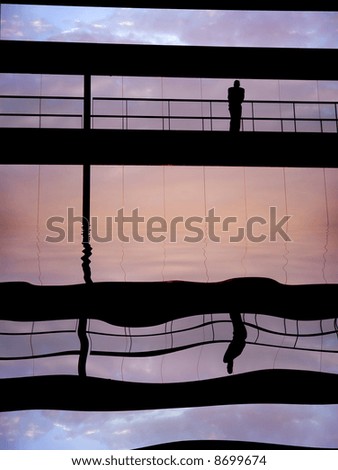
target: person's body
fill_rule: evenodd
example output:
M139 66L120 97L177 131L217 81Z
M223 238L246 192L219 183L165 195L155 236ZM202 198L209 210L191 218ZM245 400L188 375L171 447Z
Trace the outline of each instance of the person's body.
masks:
M230 132L236 133L240 131L240 125L242 113L242 103L245 97L245 90L240 85L240 80L235 80L232 87L228 87L228 98L230 117Z
M233 338L228 347L224 355L223 362L227 364L227 372L232 375L234 359L241 354L245 347L247 335L247 331L241 317L241 314L238 312L231 312L230 316L233 326Z

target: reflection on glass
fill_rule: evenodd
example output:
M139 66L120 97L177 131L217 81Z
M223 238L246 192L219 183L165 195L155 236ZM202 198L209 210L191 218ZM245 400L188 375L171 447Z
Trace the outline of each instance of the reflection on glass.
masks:
M235 364L234 372L239 373L266 368L296 368L325 372L336 372L336 356L338 352L337 323L334 318L323 321L304 321L288 320L286 330L281 323L281 319L270 316L245 314L236 327L236 317L228 314L214 315L211 321L204 321L203 317L197 317L183 326L183 319L153 327L125 329L94 320L89 320L87 330L90 346L87 368L91 375L114 379L118 372L117 363L123 359L123 376L132 376L132 381L164 382L198 380L200 372L207 379L233 372L233 360ZM34 375L43 374L44 364L49 364L48 369L50 374L67 373L69 369L69 360L76 361L71 357L79 355L79 341L77 335L77 322L72 320L49 322L36 322L32 324L17 322L1 321L1 344L0 359L2 366L2 377L11 377L15 370L15 376L25 376L30 369L27 365L34 361ZM165 370L149 369L149 362L159 361L165 356ZM177 363L180 363L180 375L177 375ZM202 362L198 354L202 347ZM135 369L134 358L140 365ZM200 370L197 369L198 357ZM95 372L95 363L99 368Z
M202 282L212 282L244 276L264 276L287 284L336 283L337 239L335 232L337 212L337 170L324 169L231 168L119 167L92 167L90 244L83 245L83 230L81 214L82 190L82 167L42 167L2 166L1 171L3 186L2 281L24 281L39 285L82 284L89 277L92 282L113 281L168 281L177 279ZM233 335L232 324L225 310L223 318L216 315L186 321L182 310L180 320L148 330L120 329L104 326L97 329L97 322L90 321L90 313L85 327L90 344L88 367L95 375L96 356L103 357L108 369L99 368L104 377L115 375L111 362L122 361L125 372L133 359L166 356L164 381L172 381L170 365L173 358L179 357L183 367L185 356L198 358L200 373L205 377L222 376L225 367L219 355L225 343L230 343ZM236 372L246 370L245 359L251 356L248 349L266 347L270 350L270 366L287 365L292 356L301 350L320 354L321 370L331 370L330 358L336 350L335 321L298 322L263 316L250 317L241 311L247 334L246 347L236 361ZM13 322L14 332L9 334L6 321L1 331L4 336L2 358L8 364L19 358L23 363L34 358L35 366L48 357L79 355L79 340L76 335L64 332L66 322L53 332L51 324L43 332L38 321L26 329L24 324ZM283 226L283 230L271 239L272 230L268 223L275 223L290 214ZM259 352L256 366L250 363L250 368L261 368ZM257 224L250 227L247 222L255 217ZM134 379L142 378L142 366ZM148 373L148 379L156 381L156 377ZM191 379L196 381L196 375L190 373ZM75 320L81 312L74 312ZM224 223L231 217L232 224ZM312 204L308 204L310 193Z
M179 279L207 284L226 279L261 276L289 285L314 283L322 285L337 283L337 169L246 168L104 167L91 167L90 236L85 245L82 215L83 167L33 166L1 166L0 171L1 209L1 282L24 281L37 286L85 284L89 278L93 283L118 281L161 282ZM114 326L114 315L123 313L123 302L117 306L112 297L105 307L110 323L90 317L92 312L69 311L66 304L62 306L69 320L15 321L9 318L0 320L0 378L85 375L89 377L114 380L120 383L191 384L206 380L236 379L251 373L285 370L337 374L338 328L336 317L314 320L294 320L243 311L239 313L243 334L238 335L229 311L187 316L177 299L177 319L146 327ZM223 362L225 353L238 336L241 344L233 358L233 365ZM281 232L276 233L264 220L274 223L288 215ZM155 300L145 296L139 302L139 316L147 312L147 305ZM84 338L89 352L83 350ZM34 305L30 311L34 319Z

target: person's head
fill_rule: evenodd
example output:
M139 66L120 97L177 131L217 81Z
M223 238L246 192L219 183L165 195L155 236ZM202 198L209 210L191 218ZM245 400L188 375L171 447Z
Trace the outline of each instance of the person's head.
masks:
M234 83L234 87L240 87L240 81L239 80L235 80Z

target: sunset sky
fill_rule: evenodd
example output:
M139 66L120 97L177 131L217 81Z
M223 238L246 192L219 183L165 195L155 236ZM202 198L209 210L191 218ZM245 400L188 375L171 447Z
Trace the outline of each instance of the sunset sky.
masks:
M129 213L136 207L147 217L204 216L209 208L214 208L221 217L236 215L242 225L251 216L267 217L271 206L277 207L279 216L292 215L287 227L292 242L286 243L280 239L276 242L228 244L225 233L220 244L211 242L207 235L200 243L138 243L134 241L124 244L117 240L107 243L93 242L92 273L93 281L134 280L140 281L181 279L210 282L238 276L267 276L287 284L338 282L337 266L338 240L338 171L334 169L233 168L117 167L92 167L92 214L98 217L100 234L105 234L105 217L114 215L121 206ZM206 408L114 413L93 413L46 410L0 413L0 449L126 449L183 439L234 439L338 448L338 405L321 406L261 405L252 404ZM338 48L338 13L281 12L179 11L23 6L1 4L1 39L21 40L192 45ZM81 210L82 168L78 167L0 166L1 225L0 242L1 281L26 281L36 284L71 284L84 282L81 267L81 230L77 223L74 243L47 243L44 238L51 233L46 228L47 219L54 216L65 217L70 206L78 216ZM99 364L92 359L90 373L108 377L155 381L164 380L189 380L226 374L226 368L221 361L224 345L189 350L180 356L179 368L173 357L121 363L117 360ZM126 77L94 77L92 85L96 95L204 98L223 99L230 80L208 80L142 79ZM338 101L338 82L314 82L245 80L248 99L305 99ZM59 77L1 74L0 79L0 94L39 94L70 93L77 96L82 94L82 81L77 77L70 77L65 81ZM264 367L283 367L291 363L291 358L278 349L266 356L259 346L252 346L241 359L235 372L246 370L256 360ZM2 362L1 377L46 372L45 365L28 361L12 369ZM338 372L331 354L323 355L320 367L317 353L299 361L305 367ZM64 364L53 362L52 369L63 374ZM76 368L74 360L66 364L67 372ZM33 328L30 323L22 328ZM297 364L297 355L292 358Z

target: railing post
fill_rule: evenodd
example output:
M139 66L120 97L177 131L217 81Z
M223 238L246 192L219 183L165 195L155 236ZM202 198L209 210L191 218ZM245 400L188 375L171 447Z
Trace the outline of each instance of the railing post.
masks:
M321 133L325 132L323 130L323 121L321 117L321 112L320 103L318 103L318 111L319 117L320 127Z
M212 103L211 99L209 103L210 109L210 130L213 131L213 118L212 107Z
M171 114L170 105L170 101L168 98L168 128L169 132L171 129L171 127L170 122L171 124L170 118L171 120L170 116Z
M161 102L162 118L162 131L166 130L165 129L165 123L164 108L164 104L163 97Z
M251 104L252 120L252 127L254 133L255 130L255 126L254 111L254 103L252 100Z
M293 102L293 110L294 126L294 131L297 132L296 116L296 111L295 102Z
M90 219L90 191L91 169L90 164L83 164L83 186L82 203L83 231L83 243L89 243ZM86 131L90 130L91 126L91 78L90 74L85 74L84 79L84 112L83 129Z
M206 130L205 129L204 121L203 110L203 101L201 101L201 115L202 127L202 131Z

